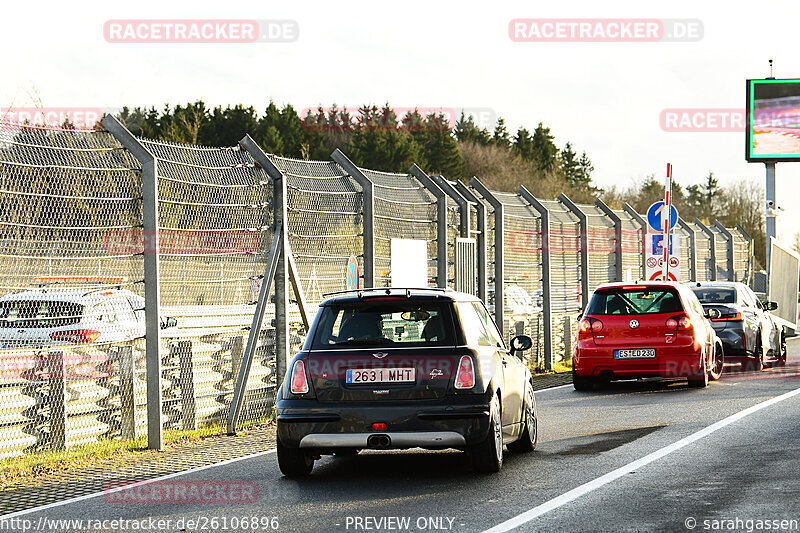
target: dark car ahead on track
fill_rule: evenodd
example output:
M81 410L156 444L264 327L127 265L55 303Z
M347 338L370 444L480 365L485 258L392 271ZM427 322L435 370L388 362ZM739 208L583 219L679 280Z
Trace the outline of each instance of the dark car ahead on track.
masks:
M595 385L615 379L652 377L688 379L689 386L706 387L709 380L719 379L723 369L723 354L722 347L693 292L683 285L670 282L649 282L637 284L614 283L602 285L596 289L579 325L578 338L573 356L573 385L576 390L589 390Z
M774 321L769 311L777 309L775 301L762 303L746 284L735 282L700 282L691 288L709 315L713 327L723 344L726 358L730 360L741 360L742 366L761 371L767 358L779 365L786 365L786 331Z
M301 352L293 358L277 400L277 452L280 469L287 476L309 475L315 459L324 454L351 455L364 449L455 448L470 452L477 470L498 471L502 465L504 444L512 451L533 451L537 441L537 415L530 373L519 355L532 344L530 337L514 337L510 352L482 302L473 296L442 289L392 289L358 290L339 294L322 303Z

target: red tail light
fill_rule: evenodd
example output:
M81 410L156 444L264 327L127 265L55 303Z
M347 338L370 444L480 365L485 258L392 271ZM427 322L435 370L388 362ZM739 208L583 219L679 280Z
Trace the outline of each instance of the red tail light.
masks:
M66 341L78 344L92 343L100 336L100 332L95 330L80 329L82 330L77 330L59 331L51 333L50 336L53 340L60 341Z
M579 327L579 333L599 333L603 328L603 323L599 319L593 318L585 318L580 321Z
M387 428L387 424L385 423L373 423L371 428L375 431L385 431Z
M723 317L709 319L712 321L742 321L743 319L741 312L737 312L736 314L728 317Z
M291 392L294 394L304 394L308 392L309 388L304 363L302 359L295 362L292 370L291 379Z
M684 314L671 317L667 319L665 324L668 329L673 331L684 330L691 330L693 326L689 317Z
M455 383L455 389L469 389L473 387L475 383L474 369L471 357L469 356L462 356L460 360Z

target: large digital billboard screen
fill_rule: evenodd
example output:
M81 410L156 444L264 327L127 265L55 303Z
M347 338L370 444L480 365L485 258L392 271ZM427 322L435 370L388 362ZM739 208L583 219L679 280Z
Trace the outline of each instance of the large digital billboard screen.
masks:
M747 80L746 131L746 160L753 162L800 161L800 79L757 79Z

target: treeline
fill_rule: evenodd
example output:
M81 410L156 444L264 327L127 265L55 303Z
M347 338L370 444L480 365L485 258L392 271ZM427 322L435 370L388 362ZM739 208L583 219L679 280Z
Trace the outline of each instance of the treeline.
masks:
M397 112L388 103L382 106L366 105L354 112L335 106L299 111L290 105L279 107L272 101L261 115L254 107L239 105L209 109L202 100L187 104L161 108L123 108L118 116L134 134L161 140L215 146L233 146L248 132L266 152L291 158L327 160L336 148L342 149L358 166L390 172L405 172L414 162L430 173L466 180L477 174L490 189L515 190L521 183L535 194L548 197L564 192L577 201L591 201L601 192L592 182L593 164L586 153L577 153L569 142L559 149L549 128L541 123L531 130L521 126L514 135L507 128L504 118L498 118L492 130L479 127L472 116L463 114L455 121L442 112L422 112L418 109Z
M765 226L764 193L760 183L742 179L727 186L721 186L714 174L710 172L701 183L683 187L673 179L672 186L672 200L682 219L692 222L697 218L707 225L719 220L725 227L734 227L738 224L753 238L756 262L755 269L761 269L766 263L766 237ZM640 213L645 213L653 202L664 198L664 180L651 176L626 188L613 187L603 192L601 196L605 202L614 207L621 207L622 203L627 202Z

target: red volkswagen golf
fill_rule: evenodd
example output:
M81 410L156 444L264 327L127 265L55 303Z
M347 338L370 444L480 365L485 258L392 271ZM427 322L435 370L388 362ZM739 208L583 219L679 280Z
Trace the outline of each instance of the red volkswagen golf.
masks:
M723 356L722 345L704 314L703 308L692 291L683 285L669 282L649 282L635 285L619 283L602 285L596 289L585 313L580 320L578 337L573 356L573 382L575 390L590 390L594 385L612 380L647 377L680 378L688 379L689 386L706 387L709 380L719 379L723 369Z

